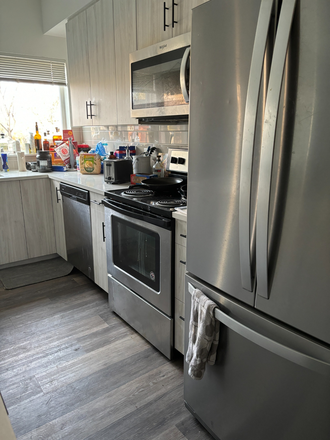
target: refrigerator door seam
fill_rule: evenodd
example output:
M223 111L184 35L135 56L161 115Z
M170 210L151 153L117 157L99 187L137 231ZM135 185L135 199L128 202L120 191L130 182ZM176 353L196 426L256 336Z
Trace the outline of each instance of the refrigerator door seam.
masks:
M246 290L253 291L251 264L251 253L250 249L255 247L250 245L250 220L252 167L255 137L259 93L261 84L264 58L266 49L267 38L269 31L271 15L274 4L274 0L266 0L261 3L255 37L251 63L247 93L243 131L240 179L239 212L239 238L240 256L241 278L242 287Z
M275 42L273 59L270 74L267 96L262 138L261 156L257 200L256 254L256 271L258 283L258 295L262 296L269 300L268 271L268 227L270 198L271 178L274 152L275 138L279 106L280 97L285 64L286 57L293 18L296 4L296 0L283 0Z

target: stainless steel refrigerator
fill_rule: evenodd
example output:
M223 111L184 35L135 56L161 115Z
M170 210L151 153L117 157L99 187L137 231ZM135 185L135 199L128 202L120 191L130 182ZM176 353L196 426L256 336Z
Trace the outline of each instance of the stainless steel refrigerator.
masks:
M191 60L187 249L186 303L185 343L187 348L188 328L191 298L187 288L188 283L201 290L219 305L215 316L221 321L217 363L213 366L208 365L201 381L190 379L185 366L184 393L186 406L216 438L223 440L328 440L330 436L330 28L330 2L326 0L211 0L193 10Z

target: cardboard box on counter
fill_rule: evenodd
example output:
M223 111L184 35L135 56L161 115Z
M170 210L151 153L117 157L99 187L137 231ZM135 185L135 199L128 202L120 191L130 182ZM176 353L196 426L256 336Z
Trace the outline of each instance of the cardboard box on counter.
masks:
M130 181L132 185L141 185L141 182L146 179L153 177L157 177L157 174L131 174L130 177Z

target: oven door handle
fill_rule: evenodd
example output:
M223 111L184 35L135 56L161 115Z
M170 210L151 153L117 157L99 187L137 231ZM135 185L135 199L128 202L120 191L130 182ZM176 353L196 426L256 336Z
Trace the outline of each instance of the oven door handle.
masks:
M161 227L165 229L171 229L172 225L172 219L166 218L160 217L162 216L157 216L151 213L146 213L140 209L128 206L120 202L107 199L103 200L105 206L119 213L130 217L136 219Z

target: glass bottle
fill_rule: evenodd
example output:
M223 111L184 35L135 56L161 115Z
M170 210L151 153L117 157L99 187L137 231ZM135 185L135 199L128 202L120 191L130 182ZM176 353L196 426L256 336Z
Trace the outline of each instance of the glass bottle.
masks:
M49 141L48 140L46 136L46 131L44 134L43 146L43 150L45 151L49 151L50 147Z
M62 139L62 137L60 133L59 134L60 130L58 127L55 127L56 132L53 136L53 144L55 148L56 146L56 141L61 141Z
M36 151L40 151L42 150L41 135L40 136L38 129L38 125L36 121L35 132L36 130L36 132L34 136L34 142L36 150Z

